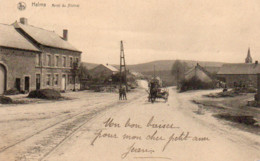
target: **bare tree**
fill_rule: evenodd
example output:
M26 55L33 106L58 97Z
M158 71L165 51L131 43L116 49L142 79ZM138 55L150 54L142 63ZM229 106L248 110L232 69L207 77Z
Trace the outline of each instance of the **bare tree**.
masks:
M181 60L176 60L172 66L171 73L175 78L175 81L177 85L177 88L179 88L180 81L183 79L184 79L184 75L187 70L188 70L188 66L187 63L183 62L179 61Z

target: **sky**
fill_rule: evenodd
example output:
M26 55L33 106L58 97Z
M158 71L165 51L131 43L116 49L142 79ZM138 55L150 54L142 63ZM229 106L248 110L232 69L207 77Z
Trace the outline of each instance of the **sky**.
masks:
M120 48L120 39L124 42L125 55L127 64L135 64L158 60L171 60L176 59L225 62L237 63L244 62L249 46L253 60L260 58L260 0L40 0L36 1L28 0L0 0L0 23L11 24L22 17L28 18L28 24L54 31L58 34L62 36L62 29L69 29L68 41L78 49L82 51L82 61L93 63L100 63L119 64ZM79 7L71 8L55 8L50 6L53 4L79 4ZM25 2L27 6L25 10L21 11L17 9L17 4L21 1ZM47 7L35 7L31 5L34 2L46 3Z

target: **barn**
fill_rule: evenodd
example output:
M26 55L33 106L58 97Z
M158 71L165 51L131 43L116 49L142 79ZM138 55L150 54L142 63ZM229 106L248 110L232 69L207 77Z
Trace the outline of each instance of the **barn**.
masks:
M30 80L29 76L35 74L35 62L36 54L40 54L42 52L32 44L24 37L16 31L12 25L0 24L0 81L0 94L4 94L4 91L12 88L16 88L20 90L22 87L24 90L29 89L30 85L36 85L35 80Z
M102 77L107 78L113 75L114 75L119 72L118 69L113 66L109 64L101 64L97 66L89 71L90 75L94 78L97 78Z
M189 80L193 78L195 78L201 81L206 83L210 83L213 82L213 79L210 73L203 68L203 67L198 64L197 65L185 73L185 77L184 75L185 80Z
M246 86L250 86L257 87L257 74L260 73L260 66L257 61L254 63L243 63L229 64L225 64L222 66L217 74L217 77L221 80L225 82L229 88L231 88L239 84L245 85Z

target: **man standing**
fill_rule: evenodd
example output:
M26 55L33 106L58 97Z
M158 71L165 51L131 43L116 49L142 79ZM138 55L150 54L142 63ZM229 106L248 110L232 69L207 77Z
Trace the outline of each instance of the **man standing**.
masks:
M127 100L126 91L126 86L124 84L122 87L122 92L123 100Z

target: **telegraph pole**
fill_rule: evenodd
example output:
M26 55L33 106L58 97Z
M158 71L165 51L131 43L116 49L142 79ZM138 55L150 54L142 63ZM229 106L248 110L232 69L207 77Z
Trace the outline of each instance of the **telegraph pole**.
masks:
M155 73L155 64L154 67L154 80L156 78Z
M122 86L122 84L125 84L126 90L127 91L128 91L127 82L127 73L125 61L124 49L123 45L123 41L121 41L120 44L120 90ZM122 77L124 77L124 81L125 80L123 83Z

